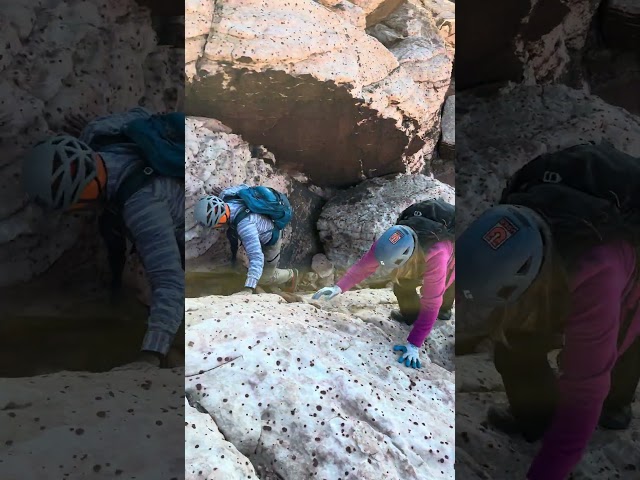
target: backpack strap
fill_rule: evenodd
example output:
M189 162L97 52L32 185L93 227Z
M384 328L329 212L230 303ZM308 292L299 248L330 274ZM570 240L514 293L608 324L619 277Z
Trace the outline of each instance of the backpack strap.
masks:
M152 180L155 173L152 168L143 164L138 166L123 179L113 199L108 202L106 207L99 219L99 229L107 248L107 255L112 277L111 282L112 295L116 295L122 287L122 275L126 259L126 240L129 235L122 217L122 211L126 202L129 198Z

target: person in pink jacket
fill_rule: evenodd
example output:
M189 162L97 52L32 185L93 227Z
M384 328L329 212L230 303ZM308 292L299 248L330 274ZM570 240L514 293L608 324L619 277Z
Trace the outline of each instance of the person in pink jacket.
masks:
M423 219L412 218L408 220L401 220L382 234L365 255L333 286L320 289L312 298L317 299L324 295L330 299L341 293L346 292L376 272L380 265L396 267L392 274L396 285L403 281L422 279L421 295L419 301L419 308L414 321L408 321L413 327L404 345L394 345L394 351L401 352L399 362L410 368L421 368L419 352L439 316L445 317L453 305L443 305L444 296L452 304L455 275L455 252L454 243L449 239L439 240L440 235L432 230L443 231L447 228L431 229L430 234L418 226ZM408 306L400 304L400 311L410 312L411 301ZM410 289L405 286L403 294L410 299ZM404 297L398 295L401 290L393 288L399 300ZM413 284L413 295L417 296L415 288L419 285ZM447 206L452 212L454 207Z
M526 164L509 179L499 202L474 220L457 239L457 326L461 335L463 331L495 339L494 364L502 378L508 403L491 405L487 417L489 426L509 434L520 434L529 442L541 441L541 445L530 466L526 478L530 480L566 480L582 457L596 428L623 430L628 428L633 418L631 406L640 381L640 247L640 161L605 142L578 145L543 154ZM557 371L549 364L548 353L561 348L557 361ZM628 462L640 466L640 456L636 453Z

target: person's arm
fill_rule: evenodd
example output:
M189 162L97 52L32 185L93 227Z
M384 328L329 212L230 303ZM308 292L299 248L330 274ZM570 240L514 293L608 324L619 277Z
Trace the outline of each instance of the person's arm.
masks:
M449 261L452 253L452 249L451 242L438 242L427 252L425 260L425 271L423 277L423 282L420 311L412 329L406 341L420 348L431 331L436 320L443 300L443 296L446 289L447 277Z
M248 216L237 224L237 229L238 235L247 254L249 261L249 265L247 277L245 283L245 288L255 289L262 275L264 266L264 255L257 226Z
M149 192L150 186L135 193L125 204L123 212L123 219L133 238L136 249L144 266L146 275L151 287L151 303L147 331L143 340L142 349L166 355L169 350L174 337L180 326L184 313L185 278L178 243L172 218L165 203L155 199Z
M529 480L565 480L579 461L597 425L603 404L610 387L610 375L617 358L617 340L622 297L628 276L628 268L617 253L609 247L600 247L590 253L575 276L572 287L572 309L565 328L565 345L563 350L562 373L558 380L559 392L559 402L552 423L543 440L542 447L534 459L527 476Z
M367 253L355 264L348 270L345 274L336 284L344 292L348 291L356 285L375 273L379 265L379 263L375 257L374 253L375 243L374 243Z

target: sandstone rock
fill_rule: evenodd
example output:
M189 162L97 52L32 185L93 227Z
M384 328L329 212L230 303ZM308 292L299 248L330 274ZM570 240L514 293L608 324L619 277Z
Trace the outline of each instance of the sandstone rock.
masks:
M343 272L359 260L370 248L373 243L384 231L395 223L399 214L408 206L423 200L441 197L451 204L454 200L454 191L451 187L424 175L400 175L388 177L372 179L362 183L356 187L340 192L325 205L318 221L317 228L327 256L339 271ZM381 267L378 272L367 281L363 282L363 286L387 278L389 271Z
M453 1L445 0L422 0L422 3L427 10L432 14L436 25L439 30L440 34L445 41L447 45L452 51L455 50L455 4Z
M363 289L346 292L328 301L321 300L315 301L309 296L304 298L312 304L326 311L339 313L356 317L367 323L371 323L379 328L391 337L406 338L411 328L390 319L391 310L397 309L397 301L391 289ZM455 371L454 349L455 343L455 308L454 317L448 322L437 321L425 343L425 351L432 362L451 372Z
M208 229L196 224L193 214L194 205L202 196L219 193L221 189L240 184L269 186L287 194L294 211L293 220L283 233L283 250L281 254L280 265L284 267L294 264L298 265L310 263L312 256L320 249L315 229L315 223L318 217L322 199L313 193L304 185L279 171L262 158L252 158L252 152L267 158L268 162L274 162L260 148L252 147L238 135L226 133L228 128L216 121L188 118L186 126L185 155L185 206L186 210L185 223L185 252L189 270L204 272L216 270L230 263L230 250L224 231ZM212 125L219 131L215 133L208 129L206 125Z
M65 478L94 478L98 479L135 477L140 478L184 478L184 435L182 429L184 424L183 401L184 391L180 388L184 374L184 369L144 372L114 372L95 374L71 374L67 372L30 378L0 379L0 441L3 447L0 451L3 478L38 478L44 480Z
M250 143L264 145L274 154L282 171L302 172L313 184L323 187L349 187L365 178L393 173L422 171L433 152L439 133L439 110L450 78L451 60L432 20L424 26L423 36L404 36L405 45L397 45L393 53L336 10L338 3L306 0L292 4L282 1L234 0L216 4L216 15L212 18L210 2L198 9L199 19L213 18L208 32L198 19L188 30L187 51L187 109L190 115L217 118ZM352 2L365 12L369 22L373 12L389 9L380 19L387 17L401 4L393 1L377 2Z
M489 404L506 402L500 379L488 355L456 357L457 369L456 386L460 372L465 372L467 389L456 394L456 475L466 478L505 480L524 477L541 443L530 444L520 437L510 437L486 425L486 412ZM629 430L623 431L613 431L597 430L592 438L582 459L573 472L574 478L584 480L595 480L603 478L618 478L628 480L637 478L640 461L640 423L634 420ZM640 402L636 401L633 406L636 411L640 408ZM474 386L474 371L476 373Z
M442 117L442 136L439 147L439 151L440 157L446 160L455 161L455 128L456 124L455 113L455 95L454 95L447 98L444 105Z
M247 458L243 455L231 444L227 442L212 418L205 412L198 411L201 405L192 406L185 400L185 465L184 480L200 480L204 478L211 480L244 480L254 478L258 478L253 467Z
M316 254L312 260L312 270L318 274L322 278L324 278L332 276L334 272L334 269L332 264L324 254Z
M37 5L18 5L2 0L3 13L0 19L0 35L6 48L0 62L0 141L3 153L0 165L4 170L0 184L0 287L27 281L46 270L66 252L72 248L88 262L95 262L96 258L88 255L91 248L74 247L87 241L97 243L86 230L90 223L84 218L46 214L27 203L20 181L20 158L32 144L60 130L64 116L70 113L92 116L121 111L140 104L163 111L177 108L182 97L183 74L181 49L158 47L148 9L139 6L135 0L66 2L57 0Z
M454 479L453 423L454 419L453 375L432 363L417 372L398 364L391 348L400 338L392 338L373 323L364 322L353 316L323 311L311 305L284 302L279 296L253 295L239 302L225 297L210 297L187 300L186 341L186 392L192 402L197 401L212 417L227 439L258 468L266 466L283 478L305 478L312 474L322 478L341 478L345 471L359 479L379 479L382 471L387 478ZM420 438L420 442L412 442L409 438Z
M459 49L456 60L456 76L459 91L483 84L513 82L530 84L556 82L568 71L572 58L578 57L584 46L591 23L599 2L590 0L578 0L534 2L519 0L511 2L476 3L465 7L465 12L458 20L468 42Z
M515 87L494 98L481 99L464 93L457 95L457 115L456 122L457 144L457 229L458 235L479 214L498 200L508 178L526 163L541 154L558 150L589 141L609 140L615 147L640 158L640 120L623 109L608 105L599 98L562 86L541 87Z

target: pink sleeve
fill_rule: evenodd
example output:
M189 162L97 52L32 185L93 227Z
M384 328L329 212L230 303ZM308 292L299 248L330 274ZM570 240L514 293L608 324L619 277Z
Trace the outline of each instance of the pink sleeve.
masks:
M373 274L378 268L379 264L374 255L375 242L370 249L357 263L352 266L336 284L344 293Z
M541 449L533 461L528 474L528 480L564 480L579 461L597 425L603 403L609 391L611 371L617 359L617 342L622 298L632 265L625 265L625 261L612 246L595 248L581 265L571 285L573 307L565 328L565 346L563 350L563 372L558 381L560 400L551 426L544 438Z
M425 270L423 278L423 282L420 312L407 339L410 343L418 347L421 347L433 327L442 304L444 293L446 289L448 268L453 251L453 247L450 241L436 243L427 253L425 260Z

